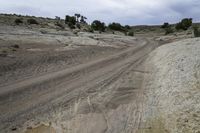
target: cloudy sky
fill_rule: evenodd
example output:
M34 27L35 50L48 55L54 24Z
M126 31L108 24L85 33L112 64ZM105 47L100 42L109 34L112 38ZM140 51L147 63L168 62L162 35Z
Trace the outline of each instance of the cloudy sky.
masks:
M164 22L168 22L172 23L176 22L185 17L190 17L194 19L194 21L200 21L200 0L0 0L0 13L13 13L27 15L31 15L47 17L52 17L59 16L64 18L65 14L73 15L74 13L78 13L82 14L88 18L88 22L97 19L103 21L107 23L114 22L119 22L123 24L137 25L150 24L161 24Z

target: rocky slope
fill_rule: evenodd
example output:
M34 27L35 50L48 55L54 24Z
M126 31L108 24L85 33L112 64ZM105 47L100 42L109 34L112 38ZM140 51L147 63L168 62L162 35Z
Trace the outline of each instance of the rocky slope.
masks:
M173 43L160 47L153 52L151 54L146 63L146 70L151 73L145 77L145 84L144 82L145 90L145 94L144 111L142 123L145 123L146 132L159 133L196 133L200 133L200 39L199 38L195 39L189 39Z

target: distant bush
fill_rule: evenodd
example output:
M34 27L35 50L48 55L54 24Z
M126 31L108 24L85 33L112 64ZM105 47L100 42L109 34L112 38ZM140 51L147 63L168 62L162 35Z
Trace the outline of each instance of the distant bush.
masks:
M74 25L76 24L76 17L72 16L66 15L65 20L66 25L67 24L70 23Z
M196 26L194 27L193 28L194 37L200 37L200 31L199 27Z
M182 25L179 21L179 23L177 23L175 27L177 31L178 30L181 30L182 29Z
M39 24L36 20L31 18L32 19L28 19L27 22L29 24Z
M169 27L170 26L169 23L165 22L161 27L161 28L165 28L164 29Z
M108 28L110 28L112 30L121 31L125 31L125 29L120 23L116 23L114 22L110 24L109 23Z
M90 26L87 31L88 32L94 33L94 31Z
M178 23L177 23L175 28L178 30L186 30L190 27L192 26L192 18L184 18L186 19L182 19L182 21Z
M133 31L129 31L131 32L128 32L128 36L134 36L134 32Z
M132 29L131 28L129 25L125 25L124 28L128 30Z
M19 45L15 44L16 45L11 45L11 47L15 48L19 48Z
M75 25L71 24L73 23L68 23L69 28L71 29L75 29Z
M59 21L60 20L62 19L58 16L55 16L55 19Z
M78 23L77 22L76 27L79 29L81 29L81 25Z
M174 32L172 28L170 27L166 28L165 29L165 35L166 35L170 34Z
M62 29L65 29L65 26L59 22L57 22L54 24Z
M72 16L66 15L65 20L65 24L69 24L67 25L72 29L76 28L75 27L76 21L76 17Z
M24 22L20 19L19 18L15 19L15 24L17 24L18 25L23 23Z
M81 16L80 23L86 24L87 22L84 20L88 19L84 16Z
M106 28L105 23L102 22L98 20L96 20L92 22L91 27L92 29L97 31L104 32Z

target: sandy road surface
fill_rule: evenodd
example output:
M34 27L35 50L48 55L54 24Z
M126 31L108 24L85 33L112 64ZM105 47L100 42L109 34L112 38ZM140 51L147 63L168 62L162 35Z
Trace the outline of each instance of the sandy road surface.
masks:
M0 108L1 112L0 117L0 132L9 132L13 129L15 130L11 132L22 132L22 126L25 122L33 120L32 123L51 121L58 131L71 132L109 132L132 132L139 128L140 114L141 110L142 90L142 82L144 74L147 73L142 70L142 62L147 56L156 46L156 45L149 41L144 39L138 47L129 48L119 53L117 53L108 57L70 68L63 70L28 79L23 81L5 86L1 86L0 91ZM31 122L26 126L32 126ZM136 116L133 118L129 116Z

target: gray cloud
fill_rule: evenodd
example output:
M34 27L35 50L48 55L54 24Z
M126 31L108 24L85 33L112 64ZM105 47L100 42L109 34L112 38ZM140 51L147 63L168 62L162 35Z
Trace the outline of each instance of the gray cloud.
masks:
M0 12L5 13L13 13L33 15L40 16L50 17L59 16L64 17L66 13L72 15L75 13L80 13L87 16L89 22L95 19L101 20L107 23L113 22L113 21L122 23L123 24L128 24L132 25L139 24L160 24L164 22L169 22L173 23L178 21L182 18L187 17L192 17L196 21L200 21L200 1L198 0L152 0L154 1L146 0L88 0L31 0L17 0L19 1L13 0L6 1L4 0L0 0L1 5L0 6Z

